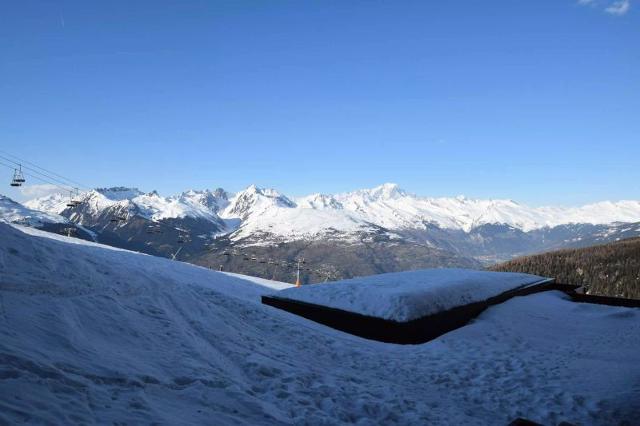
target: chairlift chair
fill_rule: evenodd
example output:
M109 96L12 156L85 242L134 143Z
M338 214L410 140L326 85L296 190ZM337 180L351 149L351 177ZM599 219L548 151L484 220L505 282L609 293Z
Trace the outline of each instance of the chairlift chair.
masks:
M20 164L18 169L14 169L14 175L12 180L10 184L10 186L17 187L22 186L22 183L26 182L24 176L21 170L21 166Z
M69 201L67 202L66 207L72 208L76 206L73 201L73 195L72 191L69 191Z
M24 183L25 181L25 179L21 169L21 165L19 165L19 168L15 170L14 175L14 180L19 183Z

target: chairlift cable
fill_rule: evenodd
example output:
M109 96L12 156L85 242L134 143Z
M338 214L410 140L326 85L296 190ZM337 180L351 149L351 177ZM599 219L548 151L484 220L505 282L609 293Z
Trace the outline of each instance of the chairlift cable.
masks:
M14 181L20 183L25 182L23 178L16 179L17 173L54 186L70 194L70 200L67 206L77 206L80 202L73 199L73 194L79 195L79 188L90 189L90 187L68 178L62 175L41 167L27 160L21 158L0 149L0 152L16 159L15 161L0 154L0 158L12 164L11 166L0 160L0 164L14 171ZM136 212L132 217L139 216L150 221L154 225L148 225L149 228L154 227L153 232L159 227L167 228L178 232L178 243L183 244L191 241L189 231L152 219L148 219ZM222 255L229 256L241 256L245 262L248 260L263 264L276 265L276 270L278 265L277 261L269 260L255 256L248 256L244 254L225 251ZM299 270L320 275L324 275L321 271L310 268L303 268ZM130 220L130 216L125 217L117 217L116 221ZM282 266L290 269L292 266L287 262L282 262ZM297 261L298 265L307 263L304 259ZM24 172L23 167L32 173ZM23 163L30 164L33 168L23 164ZM178 254L180 250L177 251L174 256ZM30 173L40 175L36 176ZM71 182L74 186L70 185Z
M65 192L70 192L68 191L72 190L76 188L68 187L64 187L56 183L46 179L36 176L30 174L23 171L23 175L27 176L45 183L55 186L59 188ZM0 165L2 165L12 170L16 170L16 167L12 166L0 161Z
M62 185L68 186L71 188L76 188L76 185L73 186L66 182L62 180L57 178L41 172L35 169L18 162L12 160L1 155L0 154L0 158L4 159L4 160L14 164L24 169L48 179Z
M8 156L16 159L17 161L12 160L0 155L0 157L4 158L12 163L19 163L24 165L22 167L29 168L23 164L28 164L50 175L56 176L63 179L69 183L64 182L64 185L73 186L68 184L71 183L74 187L76 186L79 188L90 189L92 188L88 186L68 178L62 175L34 164L34 163L2 150L0 152Z

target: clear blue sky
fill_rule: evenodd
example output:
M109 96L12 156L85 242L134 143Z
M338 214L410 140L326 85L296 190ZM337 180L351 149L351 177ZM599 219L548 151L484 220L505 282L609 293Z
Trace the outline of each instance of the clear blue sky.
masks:
M465 195L473 197L510 198L533 205L556 204L572 205L605 199L640 199L640 1L631 0L625 14L606 12L613 1L542 0L536 1L266 1L23 1L0 4L0 148L92 186L126 185L167 194L189 188L222 187L235 191L255 182L296 196L312 192L339 192L394 181L411 192L432 196ZM9 180L9 170L1 169L0 178Z

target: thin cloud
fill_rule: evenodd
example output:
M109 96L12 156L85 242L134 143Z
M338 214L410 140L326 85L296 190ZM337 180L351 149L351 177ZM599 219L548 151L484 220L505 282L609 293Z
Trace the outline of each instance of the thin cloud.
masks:
M630 7L630 0L617 0L605 9L605 13L606 12L613 15L621 16L625 14L629 11Z
M601 9L606 13L617 16L621 16L626 14L630 10L631 6L631 0L577 0L577 3L582 6L586 6Z
M54 185L48 184L37 184L33 185L27 185L20 187L20 192L27 200L41 197L62 192L60 188Z

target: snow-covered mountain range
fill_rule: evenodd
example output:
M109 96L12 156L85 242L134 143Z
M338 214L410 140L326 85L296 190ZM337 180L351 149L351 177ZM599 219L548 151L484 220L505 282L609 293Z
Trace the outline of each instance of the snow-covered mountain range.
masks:
M289 197L273 189L261 188L254 185L234 194L221 189L196 191L190 190L171 196L163 196L155 192L145 193L134 188L100 188L80 194L78 206L69 208L69 196L55 194L25 202L25 216L33 217L34 211L52 220L76 224L94 232L99 242L171 257L178 252L181 259L217 267L224 264L239 272L250 272L242 262L220 255L228 250L250 249L266 258L314 257L332 264L339 276L385 272L407 268L445 265L471 267L477 262L488 264L525 254L566 247L581 246L640 235L640 201L608 201L577 207L530 207L511 200L485 200L460 197L434 198L417 196L406 192L394 184L385 184L377 187L339 194L314 194L302 197ZM17 221L19 214L13 213L9 221ZM422 260L404 263L413 258Z
M115 187L113 188L99 188L81 194L77 199L82 202L83 212L96 215L108 209L118 208L135 211L136 214L151 220L158 220L189 217L207 219L213 221L219 221L217 212L228 204L224 191L220 189L215 191L195 191L191 190L175 196L165 197L161 196L155 191L148 193L144 193L135 188ZM60 214L70 210L67 206L70 197L62 194L54 194L34 199L23 203L31 209L56 214ZM70 213L76 212L72 208Z
M151 220L182 218L204 219L220 225L225 220L223 227L237 240L256 232L265 232L287 239L305 238L337 230L348 233L379 227L389 230L427 229L431 227L468 232L483 225L492 224L508 225L524 232L570 224L587 224L598 225L619 222L640 222L640 201L601 202L580 207L529 207L511 200L493 200L469 199L462 196L447 198L422 197L407 193L394 184L385 184L378 187L339 194L315 194L293 199L273 189L264 189L253 185L233 195L221 189L198 191L190 190L173 196L163 197L156 192L146 193L130 188L101 188L82 194L81 199L86 206L85 212L95 214L109 208L119 207ZM28 208L58 215L66 212L68 197L57 194L25 202Z

